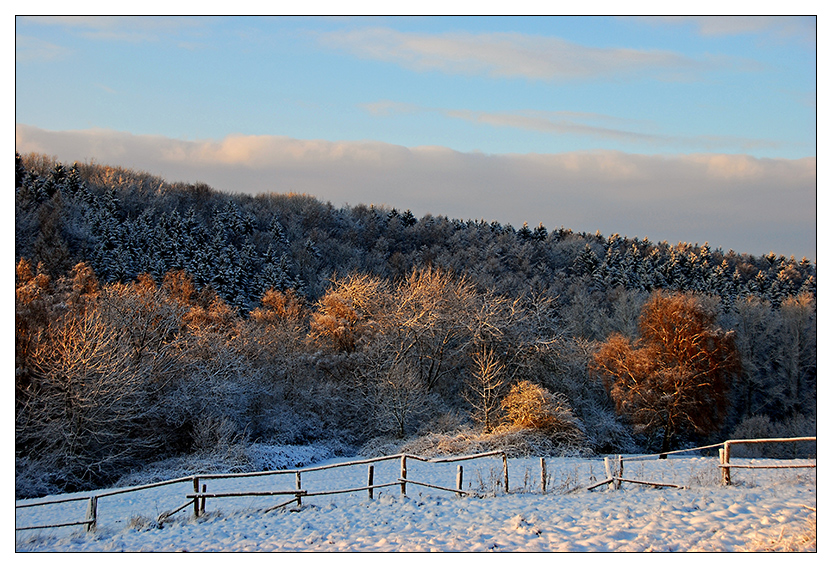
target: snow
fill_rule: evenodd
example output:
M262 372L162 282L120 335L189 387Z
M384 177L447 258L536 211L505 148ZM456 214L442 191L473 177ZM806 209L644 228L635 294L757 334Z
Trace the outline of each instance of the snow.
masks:
M409 484L403 497L398 486L376 489L373 501L363 492L304 498L302 507L265 511L269 506L289 500L286 496L207 499L206 514L194 520L190 505L158 527L157 515L184 505L193 489L191 481L99 499L97 531L87 534L81 526L16 532L16 551L628 551L737 551L764 547L814 528L817 478L815 469L745 469L732 471L734 486L721 486L716 457L672 457L666 460L625 461L625 478L681 484L687 489L660 488L625 483L617 492L603 486L588 492L585 487L604 478L603 458L547 458L548 492L540 493L540 459L509 459L510 495L496 485L502 477L502 458L491 457L463 463L464 488L486 496L468 497ZM302 473L302 487L310 492L366 486L367 464ZM17 509L17 527L84 520L87 502L83 500L65 504ZM210 492L255 491L294 489L295 475L267 476L204 481ZM410 459L407 463L407 478L444 487L456 487L457 463L423 463ZM399 474L399 460L374 463L374 484L394 482ZM814 463L805 461L736 459L731 463L761 464ZM16 502L20 504L54 500L55 496ZM351 461L334 457L316 466Z

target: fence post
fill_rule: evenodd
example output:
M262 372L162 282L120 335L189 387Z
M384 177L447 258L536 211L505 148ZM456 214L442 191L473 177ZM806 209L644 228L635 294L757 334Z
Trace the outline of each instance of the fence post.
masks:
M374 468L373 464L369 464L368 469L368 479L367 483L368 487L368 495L370 500L374 499L373 498L373 494L374 472Z
M194 499L194 516L199 518L200 512L200 500L197 496ZM197 494L199 493L199 477L194 476L193 481L193 485L194 493Z
M509 493L509 477L507 459L507 455L503 451L502 458L503 462L504 484L506 493Z
M97 496L92 496L89 498L86 521L89 521L86 526L86 532L93 532L96 530L97 520Z
M401 483L401 495L406 496L406 484L407 472L406 459L406 455L402 455L401 460L400 477L403 481Z
M621 479L624 475L624 464L622 455L618 455L618 464L617 475L618 479L616 481L616 489L620 489L621 483Z
M613 490L615 489L615 484L614 477L612 472L611 461L609 457L605 457L604 462L606 475L610 482L608 485L608 489Z
M296 470L296 489L300 492L302 487L301 482L301 472ZM296 498L298 507L302 507L302 501L301 494L297 492Z
M546 469L546 465L545 458L541 457L540 459L541 471L541 492L546 493L547 474Z
M200 515L203 515L205 512L206 499L207 498L203 497L200 500ZM206 484L202 484L202 493L207 493L207 486Z
M457 490L462 491L463 481L463 465L459 464L457 469L457 473L456 484ZM457 494L457 496L461 496L461 494Z
M723 444L723 448L719 450L719 458L721 467L722 473L722 481L724 485L731 485L730 470L730 444L728 440Z

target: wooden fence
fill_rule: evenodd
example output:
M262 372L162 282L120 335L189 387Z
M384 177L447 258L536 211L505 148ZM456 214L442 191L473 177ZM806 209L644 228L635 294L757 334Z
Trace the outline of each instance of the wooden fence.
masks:
M300 507L304 498L365 491L371 500L376 489L399 485L402 496L407 494L407 483L455 493L459 495L471 494L463 489L463 466L457 465L456 488L444 487L425 483L408 478L407 459L429 463L445 463L458 462L498 456L502 458L503 470L503 486L508 493L509 481L507 459L505 452L495 451L475 455L444 458L428 458L411 454L400 454L293 470L231 474L210 474L193 477L194 492L186 495L187 499L192 500L195 517L205 512L205 503L207 499L230 497L293 495L292 499L267 509L268 511L295 503ZM200 480L242 478L267 475L295 475L295 489L286 491L244 492L208 492L206 483L200 492ZM330 469L356 466L368 464L367 485L359 487L311 492L302 488L302 474ZM395 481L381 484L374 484L374 464L379 462L397 460L400 464L400 475Z
M289 500L268 508L266 512L295 503L301 507L303 498L367 491L369 499L373 499L375 490L386 487L399 486L401 495L406 495L408 484L426 487L451 492L461 496L474 494L463 489L463 465L457 465L455 488L433 485L408 478L407 463L409 459L429 463L446 463L467 461L490 457L502 457L502 482L505 493L509 491L508 463L505 452L496 451L472 455L446 458L430 458L409 454L400 454L300 469L267 471L232 474L201 474L139 486L99 493L91 496L67 498L35 503L16 505L16 509L52 505L69 502L88 500L86 519L80 521L47 525L16 527L16 531L64 527L68 526L85 525L88 532L94 531L98 521L98 502L101 498L160 487L177 483L192 483L193 491L185 494L185 504L159 515L156 522L161 523L173 515L192 505L195 518L204 514L207 499L241 497L292 496ZM312 472L368 464L367 484L361 487L333 489L322 491L308 491L302 487L302 474ZM294 475L295 489L287 490L228 492L208 492L205 481L213 480L269 476ZM374 463L399 460L399 475L395 481L378 484L374 483Z
M754 464L730 464L730 450L732 445L772 443L789 443L817 441L816 437L798 437L794 438L749 439L737 440L731 440L725 441L719 451L719 466L722 472L722 481L724 485L731 485L731 479L730 471L732 468L739 469L761 469L784 468L816 468L816 464L776 465Z
M89 496L67 498L35 503L16 505L16 509L52 505L70 502L87 500L88 502L86 517L83 521L25 527L16 527L16 531L23 530L29 530L80 525L85 525L87 532L91 532L95 530L98 519L98 500L102 498L127 493L145 490L168 485L189 481L193 478L190 476L155 483L104 492ZM168 517L184 507L172 512L167 513ZM167 514L163 513L160 518Z
M462 496L476 494L463 490L463 465L457 466L455 487L444 487L421 482L408 477L407 460L436 464L468 461L489 457L500 457L502 461L502 485L505 493L509 493L509 476L507 456L502 450L473 455L444 458L430 458L409 454L400 454L299 469L230 474L201 474L139 486L98 493L91 496L66 498L43 502L16 505L16 509L87 500L88 504L85 520L47 525L16 527L17 531L84 525L87 531L94 531L98 520L98 501L103 498L126 493L140 491L178 483L191 483L194 490L185 494L186 501L183 505L159 515L156 522L161 523L173 515L192 505L195 518L205 514L206 500L219 498L287 496L292 498L268 508L265 512L293 504L301 506L304 498L366 491L370 500L374 498L374 490L399 485L401 494L406 496L408 484L446 491ZM612 490L620 489L622 483L628 483L685 489L679 485L624 478L624 462L665 457L669 455L715 448L719 448L719 467L722 473L722 482L727 485L731 484L730 469L735 468L749 469L766 468L815 468L817 464L778 465L750 464L730 464L730 449L732 445L771 443L786 443L816 441L816 437L730 440L717 444L657 454L630 457L604 458L606 479L586 487L590 490L606 485ZM348 466L368 465L366 485L358 487L311 491L304 489L302 484L303 474ZM294 475L296 488L288 490L232 492L208 492L206 481L213 480L281 475ZM374 463L399 460L399 475L394 481L378 484L374 482ZM546 494L547 475L546 460L540 457L541 491Z
M732 445L748 444L779 443L816 442L816 437L796 437L789 438L750 439L730 440L720 443L705 446L656 454L628 457L618 455L615 461L608 457L604 457L606 479L589 486L586 490L591 490L604 485L613 490L619 489L622 482L649 485L657 487L669 487L683 489L685 487L674 484L662 483L624 478L624 462L658 458L664 458L669 455L718 448L719 462L718 466L721 471L721 478L724 485L731 485L730 468L754 469L816 468L816 464L778 464L774 465L760 464L730 464L730 449Z

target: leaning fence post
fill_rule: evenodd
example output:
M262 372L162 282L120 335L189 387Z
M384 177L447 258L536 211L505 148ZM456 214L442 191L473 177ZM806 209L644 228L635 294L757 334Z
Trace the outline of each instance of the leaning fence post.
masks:
M509 494L509 477L507 460L507 456L504 451L502 454L503 466L504 480L505 492Z
M200 515L203 515L205 512L206 499L207 498L203 497L200 500ZM206 484L202 484L202 492L203 494L207 493L207 486Z
M296 488L298 492L296 495L297 506L300 507L302 506L302 500L300 491L302 487L301 484L301 472L296 470Z
M457 490L462 491L463 481L463 465L459 464L457 468L457 473L456 484ZM461 496L461 493L456 495Z
M86 525L86 532L92 532L96 530L97 520L97 496L94 495L89 498L86 521L88 521Z
M200 512L200 500L197 496L194 499L194 516L199 518ZM199 477L193 476L193 485L194 493L197 494L199 493Z
M401 459L400 478L402 479L401 486L401 493L403 496L406 495L406 482L407 474L406 455L402 455Z
M368 487L368 495L370 500L374 499L373 498L373 492L374 472L374 468L373 464L369 464L368 469L368 479L367 483Z
M545 458L541 457L540 459L541 471L541 492L544 493L546 492L546 486L547 478L546 465Z

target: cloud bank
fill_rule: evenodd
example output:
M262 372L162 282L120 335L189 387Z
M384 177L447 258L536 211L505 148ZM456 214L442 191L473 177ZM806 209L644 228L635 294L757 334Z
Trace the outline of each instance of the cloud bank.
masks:
M221 191L252 194L279 192L307 193L338 206L346 204L383 204L411 210L418 216L430 214L532 226L542 223L549 228L564 226L579 231L614 233L656 241L709 243L714 247L755 254L774 253L816 260L816 159L759 159L742 155L710 154L672 155L642 155L605 151L552 154L503 154L460 153L444 147L404 147L380 142L301 140L286 137L233 135L220 140L189 141L103 130L53 132L18 124L16 128L16 150L21 153L40 152L67 162L91 161L143 170L171 181L204 182Z

